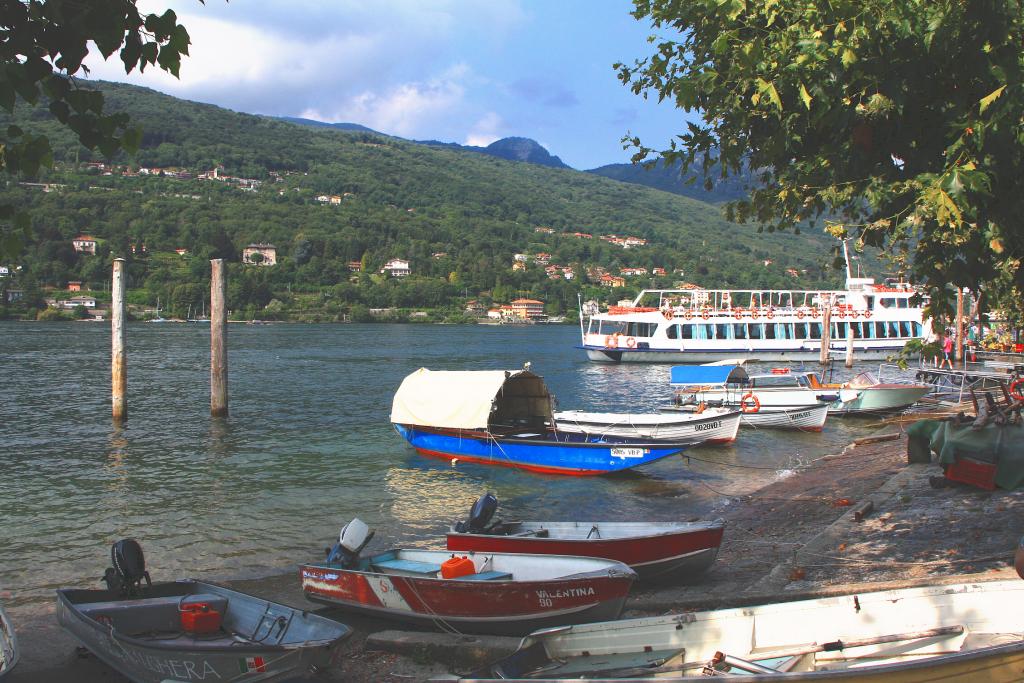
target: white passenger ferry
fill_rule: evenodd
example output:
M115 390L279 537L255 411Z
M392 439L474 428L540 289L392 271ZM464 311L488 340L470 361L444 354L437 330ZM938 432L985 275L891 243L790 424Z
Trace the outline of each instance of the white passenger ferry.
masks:
M931 335L930 320L924 320L922 306L913 299L918 293L908 282L889 280L877 285L872 278L852 277L847 267L847 288L839 291L752 290L711 290L701 289L643 290L630 305L611 306L607 311L586 316L581 305L581 347L592 361L607 362L705 363L724 360L783 361L817 360L820 356L825 308L831 307L831 349L841 353L846 347L848 334L852 331L855 356L858 360L882 360L900 351L910 339L926 339Z

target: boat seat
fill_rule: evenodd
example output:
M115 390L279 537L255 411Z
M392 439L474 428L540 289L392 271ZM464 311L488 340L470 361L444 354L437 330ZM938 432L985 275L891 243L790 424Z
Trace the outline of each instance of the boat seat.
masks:
M372 566L377 569L416 574L437 574L441 569L440 565L430 563L411 560L399 559L393 559L378 562L374 562Z
M511 580L512 574L507 572L493 571L482 572L458 577L459 580L481 581L490 580Z
M178 632L182 631L180 609L183 604L206 603L212 608L224 615L228 606L228 599L220 595L199 593L189 595L117 600L76 605L77 609L83 614L93 619L109 620L117 631L129 635L151 632Z

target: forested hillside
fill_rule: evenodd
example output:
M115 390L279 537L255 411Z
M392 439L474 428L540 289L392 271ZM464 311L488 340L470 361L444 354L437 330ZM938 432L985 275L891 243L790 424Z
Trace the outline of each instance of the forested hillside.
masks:
M211 257L230 260L230 306L242 317L321 319L367 316L369 308L434 309L436 318L458 319L468 299L502 303L520 295L545 300L552 315L573 310L579 289L587 296L615 300L651 285L667 287L684 280L708 286L800 288L838 284L839 272L824 268L834 243L821 233L770 235L723 221L716 207L679 196L572 170L508 161L476 153L417 144L370 133L304 126L180 100L138 87L102 83L109 109L127 111L146 133L137 157L113 159L113 166L98 167L102 159L73 143L72 135L51 120L45 107L18 109L12 122L50 137L58 166L41 177L9 183L3 195L31 212L35 237L1 287L23 289L26 306L40 305L50 288L64 289L69 280L81 280L94 291L105 288L113 256L128 258L132 301L153 305L159 296L166 310L179 315L203 303ZM277 248L277 266L240 264L242 249L250 243L271 243ZM603 272L618 277L624 268L646 269L646 275L624 275L628 286L610 290L591 280ZM388 259L408 259L413 275L395 279L379 272ZM71 239L82 234L98 239L96 256L73 250ZM600 239L612 235L647 243L629 248ZM25 315L24 308L7 306L3 315ZM513 270L515 254L523 255L525 265Z

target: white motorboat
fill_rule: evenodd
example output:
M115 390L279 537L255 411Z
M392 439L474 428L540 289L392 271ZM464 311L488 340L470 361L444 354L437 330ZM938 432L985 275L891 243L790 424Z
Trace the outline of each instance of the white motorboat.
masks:
M542 678L546 680L642 678L646 680L705 681L707 676L754 674L756 681L841 681L845 683L959 683L1020 681L1024 663L1024 636L1019 615L1024 608L1024 582L1016 580L924 587L593 624L549 629L529 635L514 654L461 680Z
M735 440L740 424L741 413L738 409L722 407L702 407L692 406L687 410L656 413L605 413L578 411L562 411L554 413L555 430L603 438L612 437L640 441L667 441L689 445L729 443Z
M852 277L848 261L846 290L711 290L699 288L643 291L627 305L610 306L603 314L591 308L589 317L581 302L581 346L590 360L600 362L702 363L739 358L770 362L808 361L820 358L826 308L830 316L830 350L845 350L848 336L852 334L854 351L860 360L882 360L901 351L910 339L927 340L932 323L923 316L923 301L913 286L906 282L889 280L877 285L872 278Z
M835 387L847 393L852 390L857 392L856 397L838 401L830 406L830 412L843 415L874 414L903 410L911 406L932 390L931 386L923 384L901 383L882 383L872 372L862 372L848 382L838 385L828 384L823 386L830 388Z
M702 403L740 410L742 424L757 427L799 429L817 431L823 428L830 406L838 401L856 398L856 391L822 386L813 373L795 373L786 368L780 368L764 374L749 374L742 366L715 365L711 366L676 366L671 369L670 382L677 390L677 398L680 405Z

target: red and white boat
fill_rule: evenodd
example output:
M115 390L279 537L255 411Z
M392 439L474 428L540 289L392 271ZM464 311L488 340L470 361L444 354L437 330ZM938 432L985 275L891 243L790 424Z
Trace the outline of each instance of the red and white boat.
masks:
M468 520L452 527L447 536L447 546L450 551L469 551L597 557L620 561L636 571L640 580L665 583L691 579L707 570L714 562L722 540L725 523L721 520L698 522L535 522L529 521L488 524L498 503L492 494L486 494L475 503Z
M346 543L346 531L356 520L342 530L342 538L323 563L307 564L300 568L302 589L308 599L358 613L464 632L521 635L540 628L613 619L619 617L636 573L618 561L583 557L468 552L457 555L444 551L394 550L364 558L358 557L358 544ZM469 573L456 575L460 569Z

